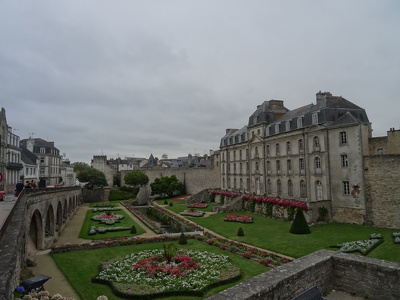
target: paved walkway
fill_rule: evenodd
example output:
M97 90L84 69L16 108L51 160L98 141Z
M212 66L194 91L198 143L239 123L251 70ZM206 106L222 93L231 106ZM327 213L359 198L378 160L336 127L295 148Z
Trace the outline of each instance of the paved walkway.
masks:
M15 197L11 194L9 195L4 196L4 201L0 201L0 227L1 229L3 225L14 206L16 202L17 197Z

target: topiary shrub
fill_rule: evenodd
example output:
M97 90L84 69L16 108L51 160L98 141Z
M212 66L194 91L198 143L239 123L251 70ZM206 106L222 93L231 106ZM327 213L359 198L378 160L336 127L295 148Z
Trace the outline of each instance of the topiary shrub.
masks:
M242 228L243 227L239 227L237 234L239 236L244 236L244 232Z
M168 205L168 200L164 200L164 205Z
M171 202L169 202L169 206L171 206L172 208L173 204L172 202Z
M131 234L136 234L137 232L136 228L133 224L130 231Z
M187 239L184 233L182 232L179 238L179 244L182 245L186 245L187 243Z
M296 214L294 220L290 229L290 233L297 234L310 234L311 232L308 224L304 216L303 210L301 208L297 208Z

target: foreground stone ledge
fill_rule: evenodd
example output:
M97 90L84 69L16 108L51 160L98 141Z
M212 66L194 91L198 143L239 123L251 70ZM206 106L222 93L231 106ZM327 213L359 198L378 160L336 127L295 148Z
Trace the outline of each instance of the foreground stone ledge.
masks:
M259 275L211 297L207 298L209 300L221 300L225 299L236 300L289 300L313 286L317 286L323 294L329 293L333 289L376 300L394 300L399 299L400 291L400 264L398 263L375 259L356 255L325 250L320 250L311 254L295 260L265 273Z

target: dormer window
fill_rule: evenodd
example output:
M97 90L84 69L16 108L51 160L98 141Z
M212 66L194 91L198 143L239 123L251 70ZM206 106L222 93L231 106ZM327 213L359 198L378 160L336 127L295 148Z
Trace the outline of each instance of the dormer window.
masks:
M297 118L297 128L302 128L303 126L302 121L302 117L298 117L300 118Z
M279 124L276 124L275 127L275 134L278 134L279 132Z
M269 136L270 134L270 126L267 126L266 129L266 136Z
M286 131L290 131L290 121L286 121L286 125L285 123L286 127Z
M312 124L318 124L318 113L313 113L312 116Z

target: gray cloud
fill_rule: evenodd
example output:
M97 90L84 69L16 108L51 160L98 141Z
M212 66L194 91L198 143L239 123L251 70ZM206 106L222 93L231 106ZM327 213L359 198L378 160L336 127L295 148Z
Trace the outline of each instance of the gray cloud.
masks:
M322 2L317 0L276 2L256 0L244 1L194 1L190 0L112 1L99 0L54 2L41 0L22 4L15 1L7 0L0 2L0 105L6 109L8 122L23 139L31 134L51 141L73 161L90 161L93 155L105 154L111 157L130 155L146 157L153 153L156 157L166 153L170 158L197 152L202 154L211 149L217 149L226 128L244 126L257 105L268 99L283 99L287 108L292 109L313 102L317 91L321 90L342 96L366 109L373 127L375 136L384 135L390 127L399 127L396 111L400 89L400 39L398 34L400 5L397 0L378 2L370 0Z

